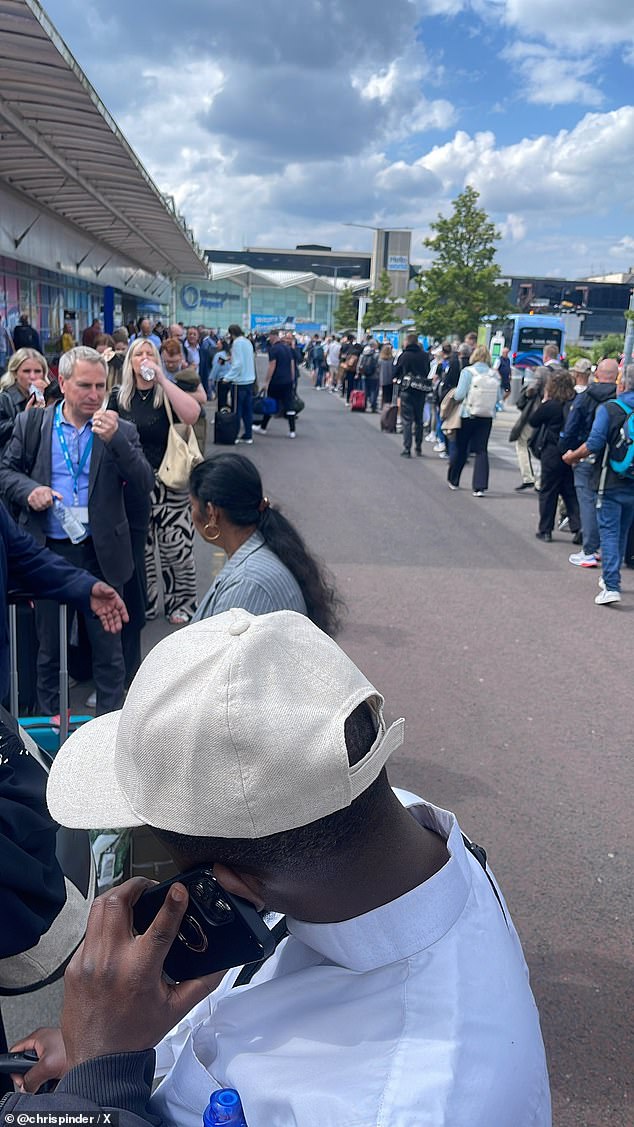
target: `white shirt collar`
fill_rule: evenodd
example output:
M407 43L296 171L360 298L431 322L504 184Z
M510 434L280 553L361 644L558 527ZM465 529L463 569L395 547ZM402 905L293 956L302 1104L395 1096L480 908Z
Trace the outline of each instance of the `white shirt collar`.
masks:
M364 972L408 958L437 942L455 923L463 911L471 889L471 871L459 828L452 813L421 802L408 808L419 823L439 833L446 842L450 858L436 874L404 895L365 914L343 922L323 924L308 923L288 918L289 933L325 957L328 961L354 971Z

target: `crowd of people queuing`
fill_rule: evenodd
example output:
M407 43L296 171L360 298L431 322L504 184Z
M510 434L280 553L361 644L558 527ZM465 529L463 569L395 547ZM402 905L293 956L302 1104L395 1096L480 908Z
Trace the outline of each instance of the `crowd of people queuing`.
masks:
M236 324L226 334L174 324L167 329L145 318L107 334L95 318L77 345L68 322L60 339L60 354L48 363L24 315L14 332L0 384L0 495L12 518L41 544L73 566L97 577L122 595L128 613L121 638L101 629L93 614L81 620L88 679L95 683L94 704L98 716L119 707L141 661L141 633L146 622L162 613L175 628L226 607L225 587L231 591L230 605L296 610L311 615L330 632L335 631L337 599L291 525L262 502L261 482L236 454L230 462L233 489L210 487L222 480L222 455L212 474L198 477L199 493L192 498L187 484L175 486L163 471L173 423L194 429L201 461L205 454L208 401L231 402L242 428L237 442L252 444L253 429L263 433L274 416L285 415L291 438L296 432L295 390L301 354L294 341L273 332L263 339L247 338ZM55 605L40 599L35 606L37 646L37 707L46 716L59 712L59 640ZM227 552L227 570L198 608L194 546L195 531ZM264 389L269 405L253 427L255 376L254 346L268 350L269 362ZM214 506L214 532L210 533L209 506ZM71 522L78 522L79 535L72 535ZM232 500L225 513L221 498Z
M20 345L8 350L0 391L0 579L70 603L87 621L99 717L72 734L52 766L47 802L55 819L72 828L149 825L184 873L212 866L221 891L286 917L288 934L250 980L231 970L173 985L162 976L163 957L180 933L188 896L178 884L145 937L133 935L133 905L146 882L128 882L95 907L84 945L68 972L61 1030L38 1031L18 1042L41 1058L3 1108L11 1114L119 1111L121 1127L200 1123L211 1090L237 1087L249 1122L278 1122L286 1127L360 1120L406 1127L418 1117L461 1124L551 1127L548 1079L540 1028L518 937L493 877L450 813L389 786L385 762L402 740L402 721L386 724L383 698L335 643L344 608L332 578L285 516L270 501L255 465L235 449L199 461L183 490L160 480L172 418L203 435L206 403L231 404L245 445L281 417L291 439L297 432L297 385L300 374L315 387L401 427L403 459L422 456L426 440L446 466L448 489L458 491L466 465L472 463L471 494L480 499L489 488L488 444L493 422L511 395L508 349L495 361L473 334L426 349L412 332L400 348L366 335L245 334L237 324L223 334L144 320L106 335L95 321L78 345L68 324L58 363L49 365L23 318ZM570 531L575 549L570 565L600 570L597 605L619 602L623 559L633 560L634 475L622 474L613 457L634 409L634 364L566 362L548 345L541 365L525 373L511 436L521 478L516 492L539 498L538 540L549 544L557 527ZM42 712L56 712L58 644L54 601L38 604L38 690ZM198 604L193 551L195 535L226 552L226 563ZM141 662L140 630L162 608L174 631ZM2 933L0 960L16 951L18 925ZM20 770L5 742L0 773ZM266 378L257 387L256 352L267 353ZM0 637L0 677L6 694L6 638ZM65 513L83 525L83 537L70 535ZM51 1078L60 1081L54 1093L30 1094ZM13 901L25 898L16 861ZM177 758L166 731L179 732ZM203 676L214 692L194 692Z

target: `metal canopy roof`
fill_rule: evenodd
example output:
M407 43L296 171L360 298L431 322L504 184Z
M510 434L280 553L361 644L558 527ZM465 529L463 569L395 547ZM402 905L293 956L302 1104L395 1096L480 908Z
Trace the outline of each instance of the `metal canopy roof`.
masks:
M341 291L345 287L349 287L355 292L369 288L369 279L354 281L338 278L336 286L333 281L327 277L306 272L274 271L253 268L242 264L238 265L210 262L210 266L213 280L227 279L257 286L272 286L278 288L287 288L296 286L310 293L332 293Z
M207 276L207 264L170 198L163 196L137 158L37 0L0 0L0 178L32 202L80 228L83 232L146 271Z

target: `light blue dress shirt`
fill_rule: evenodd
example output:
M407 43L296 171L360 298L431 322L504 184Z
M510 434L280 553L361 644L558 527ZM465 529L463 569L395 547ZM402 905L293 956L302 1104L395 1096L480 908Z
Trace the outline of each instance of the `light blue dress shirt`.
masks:
M75 497L75 481L66 464L55 423L55 419L60 418L72 465L75 469L79 465L92 433L92 419L88 420L80 430L66 420L65 421L61 404L57 406L52 432L51 455L51 489L61 495L63 505L71 510L78 503L79 507L88 510L89 481L91 454L87 459L77 481L77 501ZM68 535L50 509L47 516L46 535L53 539L67 539ZM83 521L88 537L90 534L90 525Z

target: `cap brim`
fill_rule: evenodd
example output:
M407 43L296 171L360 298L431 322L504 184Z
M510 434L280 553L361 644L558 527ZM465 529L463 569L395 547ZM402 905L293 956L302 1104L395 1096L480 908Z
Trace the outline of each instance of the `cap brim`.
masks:
M143 825L143 820L136 815L118 784L115 772L116 741L121 712L117 711L100 716L84 725L71 734L55 757L50 771L47 789L47 803L52 817L65 827L81 829L126 828Z

